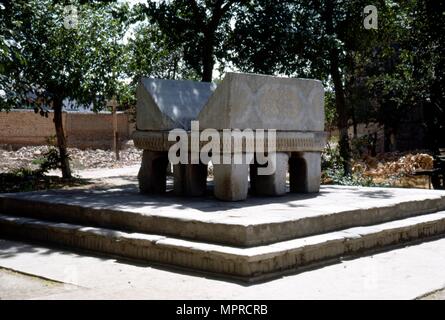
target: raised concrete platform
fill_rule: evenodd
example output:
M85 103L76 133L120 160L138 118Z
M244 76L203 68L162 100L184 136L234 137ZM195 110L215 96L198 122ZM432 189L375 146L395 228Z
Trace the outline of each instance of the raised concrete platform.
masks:
M425 296L445 287L445 255L439 253L445 252L445 238L401 247L390 251L375 253L353 259L343 259L336 263L263 282L246 284L192 272L179 272L175 269L145 262L126 263L118 257L99 255L36 244L4 240L0 240L0 297L4 299L16 298L51 299L119 299L159 299L163 300L174 299L184 300L203 299L241 300L289 299L293 300L310 299L344 299L348 300L367 299L414 299ZM51 292L40 290L24 296L21 284L15 281L16 286L8 286L8 280L1 277L1 267L27 275L31 275L63 283L66 290L52 288Z
M439 191L412 189L343 187L338 186L324 186L319 194L290 194L280 197L251 197L243 203L229 203L217 200L210 196L201 199L177 197L171 192L167 195L157 196L140 195L135 187L100 190L64 190L0 195L0 213L11 214L35 218L76 223L146 233L163 234L187 239L246 247L286 240L358 226L374 224L417 215L445 210L445 192Z
M0 234L10 237L44 241L117 255L201 270L249 280L256 280L286 272L291 272L303 266L321 263L367 250L445 234L445 193L441 191L407 189L337 187L322 187L320 194L312 195L288 195L278 198L252 198L242 203L219 202L213 198L189 199L179 198L172 195L159 197L140 195L136 188L102 190L71 190L0 195Z
M248 281L262 280L294 271L298 268L314 264L333 261L333 259L359 253L369 250L434 236L445 233L445 211L437 213L366 227L351 228L340 231L251 248L239 248L185 240L156 235L120 232L115 230L62 223L55 223L34 219L0 215L0 231L3 236L48 242L137 259L195 269L201 271L216 273Z

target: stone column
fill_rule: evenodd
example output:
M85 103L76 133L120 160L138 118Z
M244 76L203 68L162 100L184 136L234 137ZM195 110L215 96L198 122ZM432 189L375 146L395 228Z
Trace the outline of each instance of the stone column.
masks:
M321 152L296 152L292 154L289 163L290 185L290 192L299 193L297 192L306 193L310 193L319 192L320 187L321 173Z
M252 194L268 196L273 196L284 195L286 192L286 176L288 169L289 155L286 153L280 152L276 154L275 161L273 165L275 166L275 172L269 175L258 175L258 167L265 167L268 165L259 165L256 163L250 165L250 182L251 190Z
M138 174L139 188L141 193L145 193L149 194L154 193L164 193L166 190L166 174L168 162L168 152L160 152L156 151L144 150L142 157L142 163Z
M178 164L173 166L174 184L174 192L176 195L195 196L202 196L205 194L207 186L207 165L199 163L201 164Z
M215 197L221 200L228 201L238 201L247 199L248 187L248 180L249 164L243 164L213 164L214 184L214 193Z

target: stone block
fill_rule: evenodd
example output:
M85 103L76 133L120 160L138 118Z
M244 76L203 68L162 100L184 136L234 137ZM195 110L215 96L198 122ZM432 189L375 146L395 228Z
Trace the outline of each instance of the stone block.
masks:
M206 191L207 175L207 165L203 164L178 164L173 166L174 186L174 192L176 195L195 196L201 196L205 195Z
M275 168L275 172L270 175L259 175L258 172L259 165L255 163L250 165L250 181L251 193L257 195L273 196L282 195L286 194L286 175L288 170L289 154L280 152L276 154L274 164ZM262 167L267 166L265 165L261 165Z
M247 199L248 187L248 178L249 164L214 164L213 168L214 178L214 193L215 197L221 200L228 201L238 201Z
M214 83L208 83L184 80L167 80L147 78L142 78L137 88L137 122L137 130L169 130L177 128L190 130L190 121L196 119L198 114L206 103L215 88Z
M265 75L238 73L227 73L225 77L200 113L198 119L202 128L224 129L228 128L251 129L268 129L300 131L324 131L324 91L321 81L311 79L283 78Z
M294 192L311 193L319 192L320 187L321 173L321 152L296 152L291 154L291 157L289 161L289 170L290 188L290 192Z
M158 152L154 151L144 150L143 153L141 167L138 174L139 188L141 193L145 193L149 194L154 193L164 193L166 190L166 177L168 161L168 152Z

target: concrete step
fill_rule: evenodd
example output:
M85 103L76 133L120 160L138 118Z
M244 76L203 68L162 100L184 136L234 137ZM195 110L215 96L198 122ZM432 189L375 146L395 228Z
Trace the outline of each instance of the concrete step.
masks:
M43 220L5 215L0 215L0 236L5 237L41 241L135 259L188 268L218 274L248 281L264 280L268 278L300 270L304 267L317 265L335 261L342 257L354 255L371 250L384 248L426 238L445 235L445 211L434 213L368 226L358 227L261 246L244 248L212 244L174 238L160 235L124 232L111 229L90 227L75 224L51 222Z
M163 196L148 196L139 194L137 189L79 190L61 190L0 195L0 213L59 222L64 222L134 232L163 235L197 241L243 247L254 247L358 226L371 225L439 211L445 210L445 193L431 190L386 188L367 188L328 186L322 186L320 194L288 194L282 197L251 197L246 202L230 203L218 201L211 197L189 198L176 197L168 194Z

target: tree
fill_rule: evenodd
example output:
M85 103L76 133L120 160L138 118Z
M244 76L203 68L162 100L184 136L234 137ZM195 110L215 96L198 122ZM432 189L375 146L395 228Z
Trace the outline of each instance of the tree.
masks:
M135 86L141 77L147 76L165 79L194 79L199 77L194 70L186 66L183 57L183 51L182 47L175 46L171 46L167 38L159 28L157 24L150 24L143 22L135 26L132 37L128 39L127 50L127 55L125 63L125 71L128 77L132 79L131 85Z
M424 145L434 149L445 145L445 112L443 108L445 95L445 82L443 78L445 70L445 57L443 53L443 45L445 41L445 23L443 18L445 14L445 3L441 2L410 0L397 3L391 2L381 10L384 32L377 34L370 48L366 65L368 72L368 87L373 99L379 102L380 107L377 114L378 121L397 132L400 120L415 112L424 116L423 127L419 126L413 136L422 131L426 133Z
M315 78L323 80L326 86L333 89L335 96L335 101L337 125L340 133L340 154L343 159L343 164L345 175L351 173L350 160L351 156L348 133L349 121L351 112L347 102L347 93L345 88L348 72L353 66L355 51L360 48L362 41L373 30L364 30L363 25L363 10L367 3L360 0L349 1L291 0L276 1L270 0L254 0L247 6L238 8L236 15L236 21L229 45L233 49L231 59L237 67L244 71L256 72Z
M9 77L10 74L17 71L17 65L23 65L25 62L21 53L21 47L18 40L23 36L20 31L19 27L21 23L16 14L10 11L6 2L2 1L0 3L0 68L0 112L4 109L8 110L13 105L19 102L23 98L20 94L20 91L14 90L21 84L13 79L20 76L13 77Z
M105 106L105 100L115 95L122 86L119 80L124 47L121 42L125 29L122 20L128 10L128 6L108 3L77 1L69 2L75 7L66 7L62 4L48 0L13 1L3 8L5 16L10 17L8 24L12 26L12 33L17 36L16 40L20 51L20 63L8 63L3 76L10 92L17 92L16 96L29 98L43 116L51 108L54 112L54 119L62 173L64 178L70 178L71 174L62 119L63 100L71 100L80 105L92 105L96 111ZM11 51L4 55L11 60L15 54ZM2 105L9 104L14 100L2 99Z
M224 56L223 45L230 28L231 12L235 6L233 5L247 2L244 0L173 0L171 1L152 1L140 9L146 14L150 21L157 24L172 46L182 47L184 51L184 61L201 76L201 80L207 82L211 82L216 57Z

